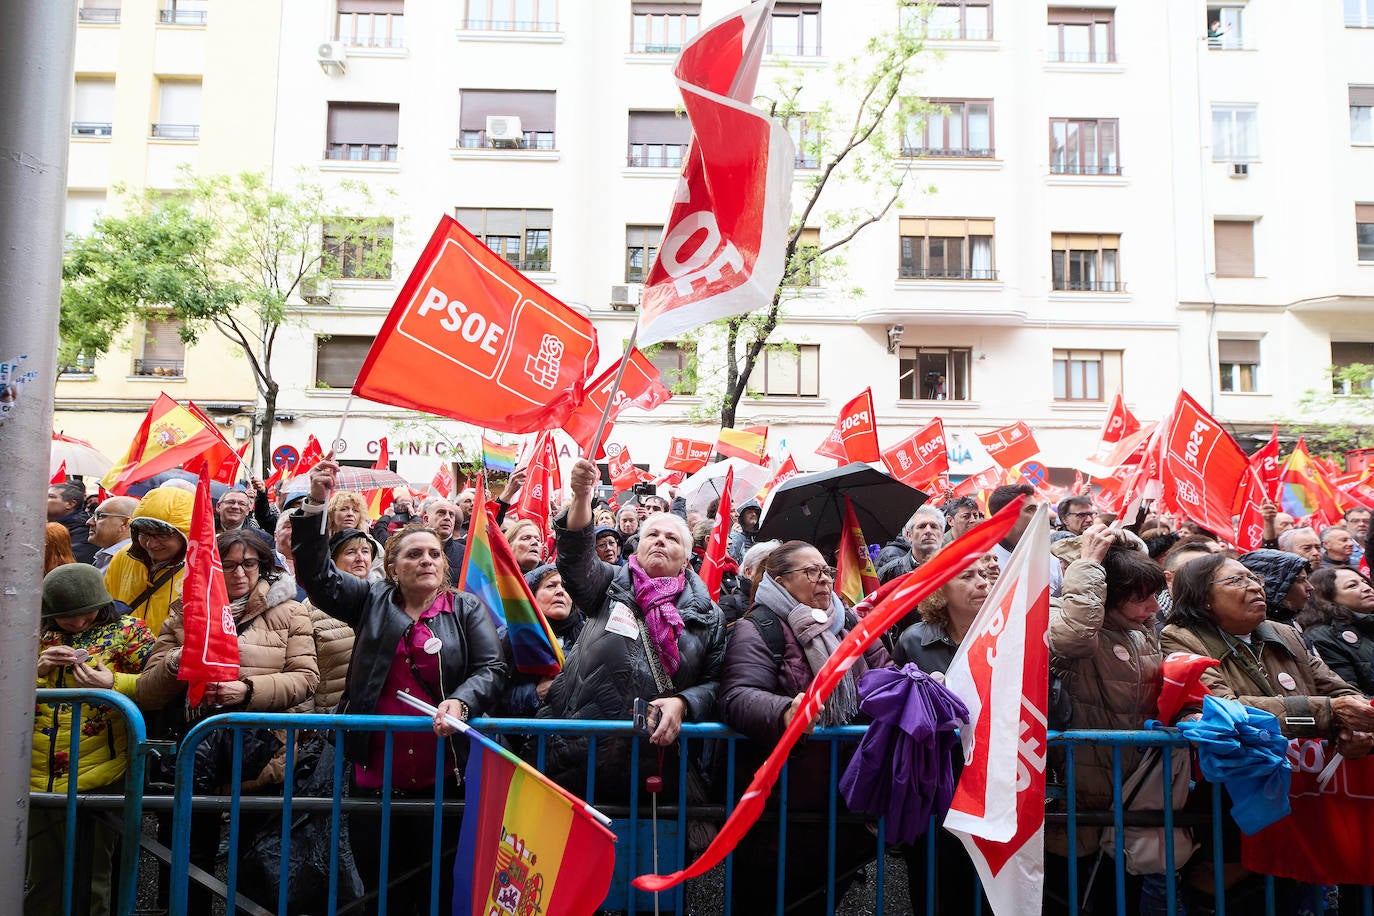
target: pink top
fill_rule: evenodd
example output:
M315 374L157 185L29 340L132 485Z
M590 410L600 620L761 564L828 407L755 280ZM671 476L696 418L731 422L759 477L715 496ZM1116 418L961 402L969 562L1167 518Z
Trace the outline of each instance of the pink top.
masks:
M442 592L436 600L404 634L397 646L389 673L375 707L375 715L415 715L416 711L395 698L398 691L405 691L433 705L438 705L434 698L445 696L440 683L439 646L430 645L434 652L426 652L425 644L436 637L425 622L441 613L454 614L452 596ZM424 732L395 732L393 738L392 787L401 791L414 791L432 788L434 784L437 738L428 730ZM385 743L385 733L377 732L371 736L367 764L354 767L357 787L379 791L383 786ZM450 742L445 739L446 773L455 771L456 762ZM455 685L442 685L452 689Z

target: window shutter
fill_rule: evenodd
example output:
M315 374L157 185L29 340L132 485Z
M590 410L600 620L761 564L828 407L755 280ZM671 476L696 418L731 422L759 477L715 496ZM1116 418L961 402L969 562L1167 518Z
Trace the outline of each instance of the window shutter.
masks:
M1349 86L1349 105L1357 107L1374 107L1374 86Z
M517 211L524 214L525 229L540 229L551 230L552 226L552 210L542 209L534 210Z
M799 248L820 248L820 232L819 228L811 228L803 228L797 243Z
M1356 204L1356 223L1374 223L1374 204Z
M1215 220L1214 225L1216 277L1254 277L1253 231L1254 223L1250 221L1235 221Z
M1331 361L1333 365L1343 368L1356 364L1374 365L1374 342L1340 342L1332 341L1331 346Z
M184 356L184 345L179 333L182 322L170 319L149 319L145 321L143 355L143 360L182 360Z
M899 234L902 236L923 237L927 234L926 229L926 220L921 218L901 218L899 221Z
M491 209L486 211L486 234L500 236L516 236L521 235L524 229L523 220L523 211L514 209Z
M317 360L316 379L333 388L352 388L373 341L372 337L335 335L327 339L317 337Z
M328 141L334 143L397 145L398 139L399 105L387 104L341 103L329 103L328 120Z
M555 131L556 93L552 91L519 91L467 89L461 91L461 103L460 130L485 130L487 116L515 116L520 118L522 129L526 131L551 132Z
M199 124L201 115L201 84L197 81L163 81L159 88L159 101L158 122L166 124Z
M1260 341L1256 339L1218 339L1218 361L1223 364L1260 364Z
M641 143L686 144L691 142L692 130L686 115L680 116L671 111L630 111L629 116L629 139L631 143Z
M404 0L337 0L337 13L346 14L352 13L361 14L403 14Z
M75 83L73 120L81 122L108 123L113 120L114 102L114 79L95 79L79 78Z

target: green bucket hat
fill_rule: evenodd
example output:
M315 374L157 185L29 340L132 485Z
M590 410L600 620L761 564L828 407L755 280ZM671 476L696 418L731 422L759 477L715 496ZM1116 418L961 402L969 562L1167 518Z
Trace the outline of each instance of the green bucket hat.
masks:
M41 596L42 618L47 619L85 615L106 607L114 600L104 585L103 574L92 566L80 563L69 563L53 569L43 580Z

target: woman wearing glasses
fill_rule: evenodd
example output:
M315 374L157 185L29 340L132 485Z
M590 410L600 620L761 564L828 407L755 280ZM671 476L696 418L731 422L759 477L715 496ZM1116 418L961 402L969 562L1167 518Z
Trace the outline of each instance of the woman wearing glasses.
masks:
M726 652L721 691L722 717L726 724L753 740L739 749L736 766L736 785L742 789L800 709L804 691L857 621L834 594L835 571L813 545L795 539L781 544L768 555L759 574L750 611L733 627ZM827 861L826 824L788 820L784 898L790 912L825 912ZM734 911L739 912L772 912L775 907L778 831L762 826L746 835L735 852ZM829 802L829 787L836 784L856 745L841 746L837 769L831 772L829 743L819 742L794 749L789 759L788 813L826 813ZM847 672L816 717L815 724L826 727L851 724L859 717L857 679L871 667L885 667L890 661L878 640ZM874 846L863 828L841 827L836 846L836 900L841 896L852 879L852 870L871 856Z

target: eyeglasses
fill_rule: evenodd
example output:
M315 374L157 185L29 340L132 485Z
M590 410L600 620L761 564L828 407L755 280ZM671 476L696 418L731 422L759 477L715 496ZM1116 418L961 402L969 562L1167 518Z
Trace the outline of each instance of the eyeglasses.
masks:
M790 569L778 575L789 575L795 573L802 573L810 582L815 583L823 576L834 582L837 572L834 567L826 566L809 566L804 568Z
M1238 585L1243 588L1247 588L1252 584L1264 587L1264 580L1259 576L1252 573L1245 573L1210 581L1210 585L1215 585L1234 586Z
M97 522L101 521L107 518L112 518L129 519L131 516L96 511L92 517Z
M1083 511L1081 512L1074 512L1066 513L1066 518L1085 519L1090 519L1095 517L1097 513L1093 511Z
M246 573L256 572L259 568L260 564L260 560L256 559L245 559L240 562L231 562L222 564L225 575L242 569Z

